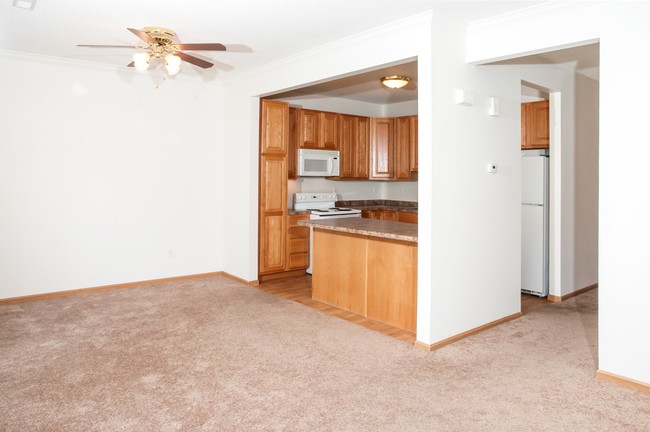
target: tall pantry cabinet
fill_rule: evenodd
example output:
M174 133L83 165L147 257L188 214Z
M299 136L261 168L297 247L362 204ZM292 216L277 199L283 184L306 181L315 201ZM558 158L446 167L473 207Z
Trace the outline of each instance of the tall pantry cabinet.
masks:
M285 238L287 230L287 163L289 140L289 104L284 102L265 100L261 100L260 130L259 191L259 256L258 261L259 275L283 271L286 266L286 245Z

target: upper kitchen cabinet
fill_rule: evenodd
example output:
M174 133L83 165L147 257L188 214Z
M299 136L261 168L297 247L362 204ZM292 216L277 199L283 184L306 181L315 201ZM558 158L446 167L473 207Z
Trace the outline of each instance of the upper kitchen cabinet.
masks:
M394 119L395 135L395 165L394 180L410 180L411 176L411 163L410 159L411 147L411 116L406 117L399 117Z
M371 118L370 161L370 179L379 180L411 180L411 173L417 170L417 116L406 116L394 118Z
M297 155L299 144L300 110L295 108L289 108L289 126L288 149L287 153L288 173L288 179L294 180L297 179Z
M338 114L334 113L303 109L297 109L298 116L299 120L298 125L298 133L299 131L298 143L300 148L337 150L339 146L338 141Z
M268 155L286 155L288 146L289 128L289 112L287 103L277 101L263 100L261 105L260 138L260 153Z
M339 123L340 176L340 179L368 179L368 156L369 134L369 118L350 115L340 114L338 123Z
M411 172L418 171L418 116L409 116L409 128L410 132L409 139L410 155L409 153L410 165Z
M372 118L370 124L371 133L370 146L370 168L369 179L392 179L394 176L394 127L392 118Z
M521 103L521 150L532 149L548 149L550 140L549 113L549 102L546 100L543 101L526 103Z

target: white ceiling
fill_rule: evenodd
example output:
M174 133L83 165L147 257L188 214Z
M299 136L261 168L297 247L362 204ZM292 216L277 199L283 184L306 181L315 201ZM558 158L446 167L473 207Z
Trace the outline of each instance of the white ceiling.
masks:
M163 26L175 30L179 41L187 43L221 42L228 48L227 52L191 52L192 54L214 63L215 67L204 70L183 62L181 74L191 77L208 74L215 78L225 78L311 48L429 10L457 21L466 23L537 5L540 1L341 0L240 0L230 1L200 0L188 1L150 0L113 0L104 2L85 0L37 0L33 11L12 7L12 0L3 0L0 6L0 49L102 64L123 69L130 61L134 50L127 48L79 48L76 44L142 45L141 41L128 31L127 27ZM301 90L305 93L323 92L331 97L344 97L376 103L390 103L417 99L417 69L415 61L401 65L361 73L355 76ZM381 76L394 73L406 74L414 79L408 87L400 92L389 92L376 84Z

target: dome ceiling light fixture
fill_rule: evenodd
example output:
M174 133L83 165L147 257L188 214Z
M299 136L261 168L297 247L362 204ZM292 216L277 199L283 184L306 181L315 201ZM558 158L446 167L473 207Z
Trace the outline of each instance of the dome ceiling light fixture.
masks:
M391 75L387 76L381 78L381 83L385 86L392 89L398 89L403 87L407 85L411 78L405 76L397 75Z

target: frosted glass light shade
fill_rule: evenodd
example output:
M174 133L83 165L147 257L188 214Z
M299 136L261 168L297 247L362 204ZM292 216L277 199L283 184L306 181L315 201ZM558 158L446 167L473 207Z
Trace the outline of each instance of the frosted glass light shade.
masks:
M134 66L138 72L144 72L148 69L150 62L150 54L147 52L134 53L133 58Z
M178 73L180 70L181 59L177 56L173 54L167 54L165 57L165 67L169 75L172 76Z
M395 75L390 76L382 77L381 81L383 85L390 88L395 89L401 88L407 85L411 78Z

